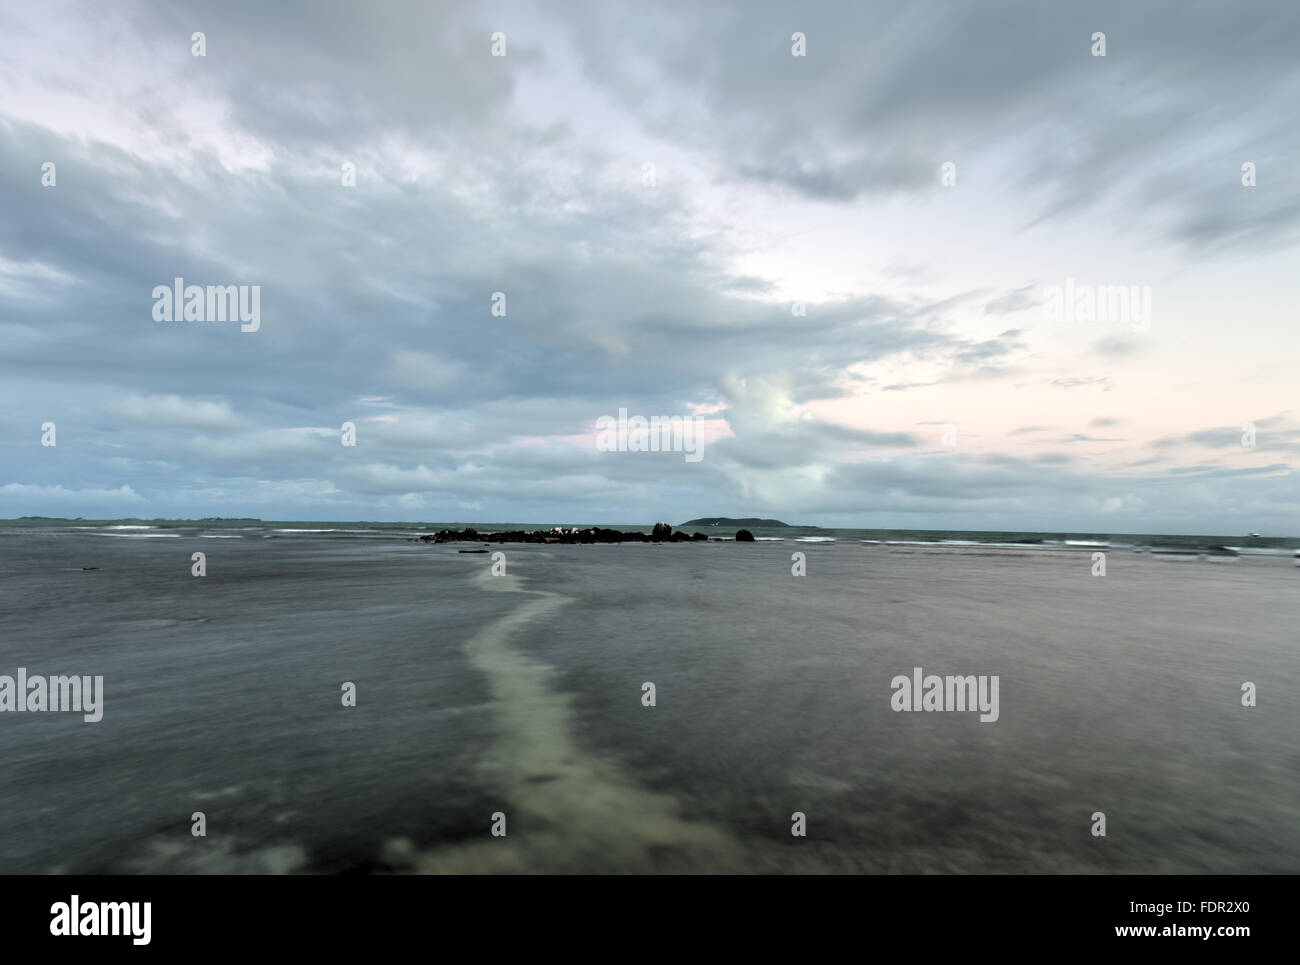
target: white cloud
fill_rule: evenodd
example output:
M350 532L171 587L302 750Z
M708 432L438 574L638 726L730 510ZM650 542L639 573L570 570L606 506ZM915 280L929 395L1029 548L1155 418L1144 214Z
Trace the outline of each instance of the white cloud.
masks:
M133 395L109 403L105 408L110 413L124 420L141 425L164 428L181 428L239 430L245 425L245 421L236 416L227 402L188 399L175 395Z

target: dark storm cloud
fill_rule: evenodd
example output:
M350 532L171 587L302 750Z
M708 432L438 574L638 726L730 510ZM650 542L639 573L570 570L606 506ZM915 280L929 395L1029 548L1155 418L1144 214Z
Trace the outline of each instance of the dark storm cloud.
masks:
M194 31L204 31L209 51L202 70L186 74L198 92L214 94L231 107L234 124L288 152L323 147L345 155L360 143L379 141L395 131L427 144L478 136L502 122L521 75L544 64L543 55L523 32L513 32L507 58L486 57L495 27L486 10L467 4L390 0L372 6L339 0L287 0L275 3L241 0L215 5L194 1L132 4L125 9L134 29L158 60L192 64L188 39Z
M935 380L884 384L885 392L1000 377L1028 353L1019 329L986 338L960 334L951 321L998 290L982 283L957 293L831 295L794 317L771 280L737 264L723 230L730 211L705 213L682 191L645 192L627 166L641 145L575 134L588 102L570 108L568 122L534 110L545 84L577 69L601 99L691 158L683 163L704 180L851 211L854 201L930 190L945 159L959 162L959 185L982 176L1026 197L1041 218L1107 202L1131 204L1130 216L1200 248L1285 234L1296 222L1295 187L1275 174L1296 136L1294 125L1269 130L1257 190L1236 183L1240 155L1262 141L1255 117L1282 117L1297 34L1294 20L1264 7L1095 6L1066 13L1046 5L771 4L565 7L255 2L131 4L27 27L8 16L9 53L40 41L53 52L32 76L67 68L21 117L0 101L0 427L12 476L0 478L9 511L383 516L476 505L545 517L555 505L606 520L630 507L682 519L681 501L749 492L797 501L792 510L1051 508L1058 496L1079 513L1142 510L1142 504L1068 471L1062 452L999 463L919 456L916 436L801 414L801 404L842 398L883 381L849 368L902 359L936 365ZM604 453L555 437L583 437L603 414L681 415L708 405L721 433L695 465L674 454ZM151 320L153 286L186 283L260 285L261 330ZM82 137L64 95L88 98L104 138ZM1035 303L1024 287L983 302L984 315L1015 313ZM75 57L108 48L121 70L102 75ZM57 421L60 445L32 456L38 425ZM1054 385L1110 387L1108 378L1062 375ZM1108 58L1087 55L1092 30L1108 31ZM1295 439L1261 419L1261 447ZM508 32L509 57L488 55L491 31ZM39 184L41 162L58 160L58 188ZM0 87L30 79L0 57ZM792 31L808 34L809 56L790 57ZM189 56L192 31L206 32L208 57ZM356 423L358 446L340 446L341 423ZM340 186L342 162L357 163L357 186ZM489 312L496 291L509 302L505 318ZM1122 355L1116 339L1097 350Z
M573 29L590 80L611 88L657 132L708 152L730 176L779 184L811 198L835 202L867 195L934 188L942 161L957 161L960 186L964 161L1000 151L999 166L1039 203L1040 220L1105 202L1143 210L1169 240L1200 247L1293 235L1300 220L1300 185L1280 172L1300 142L1300 129L1280 130L1273 119L1294 114L1300 22L1288 6L1259 0L1238 4L1151 2L1138 5L1117 0L1070 6L1032 2L948 3L792 3L778 1L690 8L695 16L638 22L639 45L631 52L617 40L631 25L606 5L590 4ZM1240 165L1253 158L1271 173L1269 192L1242 190ZM792 32L806 34L807 56L791 57ZM1106 57L1091 56L1093 32L1107 34ZM1025 307L1015 300L989 303L990 312Z

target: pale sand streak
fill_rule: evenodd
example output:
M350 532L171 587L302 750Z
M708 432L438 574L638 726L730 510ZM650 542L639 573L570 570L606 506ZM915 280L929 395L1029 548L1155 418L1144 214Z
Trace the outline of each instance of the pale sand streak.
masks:
M686 850L690 867L737 871L740 850L732 837L715 827L685 818L673 796L646 790L624 765L585 753L574 738L571 699L550 686L553 669L509 646L512 633L558 608L571 599L556 593L523 589L518 576L493 576L485 569L474 582L482 589L527 594L534 599L478 631L464 647L473 665L489 678L499 733L480 766L485 779L503 795L498 809L507 814L507 837L490 836L490 814L483 814L483 841L416 851L405 838L388 842L387 858L422 873L517 872L604 868L625 872L644 872L676 865L661 849ZM627 681L628 714L672 712L640 706L640 680Z

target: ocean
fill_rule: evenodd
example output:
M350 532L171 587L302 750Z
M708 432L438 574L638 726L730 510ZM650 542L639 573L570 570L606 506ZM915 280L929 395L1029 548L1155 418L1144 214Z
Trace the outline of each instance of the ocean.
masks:
M415 539L440 528L543 528L542 524L28 520L0 521L0 675L102 675L102 719L36 711L0 713L0 872L177 873L553 872L558 873L1279 873L1300 871L1300 670L1295 629L1300 622L1299 540L1240 537L754 529L758 543L436 546ZM900 676L998 678L996 720L973 709L897 710ZM206 576L194 576L193 553L203 552Z

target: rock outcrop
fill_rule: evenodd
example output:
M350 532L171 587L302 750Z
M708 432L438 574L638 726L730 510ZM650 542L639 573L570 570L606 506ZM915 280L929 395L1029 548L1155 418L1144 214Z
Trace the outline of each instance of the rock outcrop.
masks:
M681 531L674 532L667 524L659 523L650 534L641 532L626 532L594 526L586 529L556 527L550 530L493 532L479 532L471 528L460 530L442 530L437 533L419 536L418 541L430 543L466 542L489 543L589 544L598 543L649 542L685 542L708 541L709 536L697 532L693 536Z
M752 542L756 540L753 535L749 530L741 529L736 533L735 540L738 542Z

